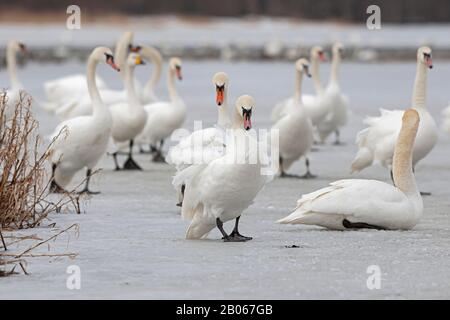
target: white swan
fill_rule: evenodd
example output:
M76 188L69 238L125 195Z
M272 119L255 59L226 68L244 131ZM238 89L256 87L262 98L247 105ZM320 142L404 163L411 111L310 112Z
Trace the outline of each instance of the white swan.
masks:
M104 62L119 71L118 67L114 62L112 52L109 48L103 47L96 47L88 58L87 67L87 84L93 107L93 115L78 117L60 123L55 130L52 136L54 140L51 146L52 153L52 177L51 190L55 192L61 192L65 186L69 183L77 171L87 166L86 180L86 184L82 192L93 193L89 188L89 181L92 169L106 152L111 131L112 123L112 119L110 111L102 101L95 82L95 73L98 62Z
M228 91L229 83L227 74L223 72L219 72L214 75L212 80L216 93L216 103L218 106L218 115L217 124L215 127L198 130L183 139L175 146L170 149L166 159L169 164L175 166L177 173L194 164L203 164L208 163L222 156L225 151L225 130L231 127L231 123L228 112ZM181 207L185 188L185 182L178 179L173 179L173 185L178 194L179 201L177 205Z
M279 137L280 171L281 177L301 177L288 174L286 172L293 163L303 156L307 156L313 144L314 138L313 127L311 121L306 112L301 100L303 74L310 76L308 71L309 65L307 59L298 59L295 64L296 75L295 92L294 97L289 100L284 115L273 125L272 130L279 130ZM307 173L300 178L311 178L315 176L310 173L309 166L309 159L305 158Z
M62 108L59 112L61 115L72 103L81 103L80 100L84 100L86 105L90 106L90 99L87 87L86 86L86 76L83 74L75 74L44 82L44 90L47 102L42 105L48 112L54 112L58 109ZM132 43L134 34L128 31L123 33L116 43L115 52L115 60L119 68L124 64L128 54L128 50ZM108 88L104 80L97 76L96 79L97 88L101 90L105 90ZM61 117L65 120L82 115L88 115L92 113L92 109L89 109L88 112L81 112L68 116ZM101 99L105 99L103 95Z
M359 149L357 154L351 165L352 172L357 172L373 164L374 161L378 161L385 167L390 168L392 164L392 160L394 152L394 148L401 125L403 110L393 110L393 111L381 109L381 117L368 117L364 121L369 127L360 131L357 135L356 141ZM412 99L412 108L418 111L421 121L416 141L413 152L413 167L431 151L437 142L438 130L435 121L426 109L426 91L427 69L432 68L431 49L427 47L420 47L417 52L417 68Z
M235 143L236 148L227 147L226 154L208 164L191 166L179 173L179 175L186 175L190 178L186 185L185 194L182 207L182 217L192 220L186 235L186 239L199 239L203 237L216 227L220 230L225 241L246 241L252 238L242 236L237 229L241 213L248 208L267 181L267 176L261 175L261 165L258 160L255 164L249 162L250 153L257 151L249 149L254 137L247 132L251 127L251 118L255 105L252 97L245 95L237 98L234 114L231 137ZM236 219L235 227L231 234L227 234L223 228L223 222ZM236 163L237 156L244 161Z
M404 112L401 130L398 136L395 148L393 168L393 175L395 186L382 182L374 180L350 179L333 182L330 186L302 196L294 212L288 216L278 221L279 223L316 225L331 229L343 230L364 228L385 229L412 229L418 222L423 212L423 202L416 185L412 164L412 157L413 147L419 124L419 113L414 109L409 109Z
M129 45L126 51L139 52L142 57L146 59L151 60L155 67L147 84L142 89L142 86L137 79L134 79L136 91L139 93L138 97L142 105L159 100L154 93L154 87L160 78L162 65L162 58L158 51L154 48L146 46L135 46ZM92 106L90 102L89 96L86 94L75 99L71 99L55 111L56 115L63 119L68 119L83 115L88 115L92 113ZM128 102L127 93L126 89L121 90L103 89L99 91L103 102L107 105ZM122 81L124 81L125 73L122 73ZM121 50L125 45L121 45ZM121 64L125 65L126 61Z
M317 126L318 135L322 143L324 143L328 136L334 131L336 137L335 142L336 146L340 144L340 128L346 125L348 117L348 98L341 91L339 83L339 75L342 56L343 46L340 42L335 42L332 47L332 60L330 80L324 94L330 102L330 109L324 119Z
M320 80L319 63L325 61L325 55L321 46L313 46L310 51L311 68L310 69L316 93L315 95L302 95L302 101L306 111L311 120L313 125L315 126L323 120L328 111L329 105L324 94L324 90ZM275 122L279 120L283 115L289 112L289 107L292 106L292 97L282 101L276 105L272 112L271 117L272 121Z
M13 40L8 42L6 50L6 59L7 69L10 79L10 88L2 92L0 90L0 95L6 95L6 97L1 97L2 100L6 101L6 106L4 110L4 120L10 120L14 115L16 106L20 101L20 93L24 88L17 76L17 64L16 57L18 53L22 52L22 53L26 52L26 48L24 44Z
M181 127L186 117L186 107L182 99L178 94L175 85L175 76L180 80L182 79L181 72L182 60L175 57L170 59L169 63L168 78L167 77L170 102L158 102L146 105L144 107L148 115L146 125L140 135L136 138L136 142L141 145L148 144L151 146L151 150L153 154L153 161L164 162L164 159L162 155L162 147L164 140L168 137L177 129Z
M134 72L135 66L144 64L139 54L132 52L129 55L124 68L124 82L127 94L127 102L110 105L110 111L112 116L113 122L111 134L114 142L117 145L129 141L129 152L128 157L122 169L129 170L141 170L141 167L132 159L133 140L142 130L146 124L147 114L140 102L135 89ZM113 153L114 161L117 170L121 169L117 161L117 152Z

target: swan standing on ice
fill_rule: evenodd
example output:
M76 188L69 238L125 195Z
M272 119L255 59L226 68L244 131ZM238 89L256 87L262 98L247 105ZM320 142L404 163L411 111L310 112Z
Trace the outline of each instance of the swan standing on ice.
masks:
M409 109L404 112L401 129L396 142L393 163L393 172L394 186L375 180L351 179L332 182L330 186L302 196L297 203L297 207L293 213L277 222L279 223L316 225L331 229L341 230L366 228L377 229L412 229L418 222L423 212L423 203L420 193L417 188L412 166L413 150L414 141L419 127L419 113L414 109Z
M149 144L153 155L152 160L156 162L165 162L164 158L162 154L162 147L165 139L171 135L175 130L181 127L186 117L186 107L183 101L177 92L175 85L175 77L182 81L181 67L182 69L182 62L180 58L172 57L169 62L168 79L167 77L170 102L157 102L143 106L147 113L147 121L141 134L137 137L136 142L140 144Z
M289 99L285 114L273 125L272 130L279 130L279 156L280 176L284 177L312 178L316 177L310 173L309 164L309 160L307 156L313 144L314 138L312 123L306 112L301 100L303 75L311 76L308 71L309 65L307 59L298 59L295 65L296 74L295 93L293 98ZM304 176L298 176L285 173L296 160L305 155L305 160L307 172Z
M351 165L352 172L358 172L371 165L376 161L380 162L385 168L391 168L395 143L401 127L403 110L389 110L381 109L381 117L368 117L364 121L369 127L358 132L356 141L359 149L357 154ZM432 67L431 49L427 47L420 47L417 52L417 68L412 99L412 106L419 114L421 120L413 153L412 163L413 167L431 151L437 142L438 130L434 120L426 108L426 93L427 69Z
M102 101L95 80L96 67L99 62L103 62L109 65L114 69L118 71L121 69L115 64L111 49L104 47L96 47L88 58L87 67L87 87L92 101L93 109L93 114L88 116L82 116L65 121L59 124L52 135L53 141L51 146L52 152L52 175L51 190L54 192L62 192L64 187L69 183L77 171L87 166L86 179L86 184L84 188L81 192L92 193L96 193L89 190L89 185L91 170L105 153L107 148L111 132L112 122L111 114L108 108Z
M255 106L253 98L247 95L237 98L234 114L231 133L229 138L235 140L234 148L227 146L226 153L221 157L207 164L191 166L177 174L191 177L186 184L185 194L182 207L182 217L192 220L186 235L186 239L199 239L203 237L216 227L221 231L224 241L230 242L251 240L251 237L242 236L238 229L239 220L242 212L248 208L269 178L261 174L262 167L259 160L252 164L250 159L252 153L257 151L250 148L250 145L256 146L256 141L251 141L255 139L245 130L251 129L251 119ZM231 234L227 234L223 227L223 222L235 219L235 226ZM237 156L242 161L245 155L245 162L237 161Z
M227 74L223 72L218 72L213 77L212 82L215 87L216 97L216 103L218 107L218 115L217 124L215 127L198 130L183 139L175 146L170 149L166 161L170 164L175 166L177 173L194 164L206 164L222 156L225 151L225 130L230 128L231 122L228 112L228 92L229 82ZM178 194L179 201L176 206L182 206L183 197L185 188L185 180L173 179L173 185Z
M310 49L311 73L316 93L315 95L302 95L302 101L307 113L311 120L313 125L316 126L326 116L328 109L328 105L324 97L324 90L320 80L319 63L326 60L322 47L315 46ZM279 120L285 114L289 112L289 107L292 106L292 102L293 98L291 97L282 101L276 105L272 112L271 117L272 121L275 122Z
M18 53L25 53L26 49L25 45L16 41L12 40L8 42L6 50L6 59L7 69L10 79L10 88L4 92L0 92L1 95L6 95L6 98L1 98L2 100L6 100L6 106L4 112L4 116L5 120L11 119L14 115L16 106L20 101L20 94L24 87L20 82L17 76L17 64L16 57Z
M324 143L328 136L334 131L336 137L334 145L340 145L340 128L346 125L348 116L348 98L342 94L339 83L340 66L342 57L343 45L339 42L335 42L332 47L332 60L330 81L324 93L330 102L330 109L324 119L318 124L317 129L321 143Z
M124 74L125 72L124 82L126 89L128 101L123 103L114 104L110 106L110 111L112 116L113 122L111 134L115 144L118 145L129 141L129 149L128 158L123 166L122 170L142 170L140 166L133 159L132 154L134 139L141 132L145 125L147 118L147 114L143 108L139 100L135 90L134 73L135 66L144 64L139 54L131 52L129 55L125 65ZM121 170L117 160L117 152L113 152L113 157L116 170Z

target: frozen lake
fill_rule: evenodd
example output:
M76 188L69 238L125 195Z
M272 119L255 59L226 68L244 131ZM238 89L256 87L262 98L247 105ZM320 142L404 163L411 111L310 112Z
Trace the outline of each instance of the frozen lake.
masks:
M363 127L361 121L364 114L376 115L379 107L404 108L409 106L416 64L352 64L342 65L342 87L351 100L352 117L341 135L346 146L325 145L312 155L311 168L319 177L313 181L278 179L267 185L241 219L241 232L255 238L248 243L223 243L215 229L207 240L188 241L183 238L189 222L181 220L175 194L170 183L173 170L169 165L151 163L147 155L137 155L137 161L146 168L144 172L113 172L112 160L106 157L101 163L104 169L93 181L92 188L101 190L102 194L93 197L84 205L85 213L52 215L51 220L61 228L77 222L80 226L79 239L63 236L51 245L52 252L72 251L80 254L75 260L37 258L29 259L28 270L31 276L19 275L0 279L0 299L17 298L55 298L70 299L93 298L257 299L364 298L375 299L450 298L450 201L448 183L450 179L450 137L442 131L436 149L416 168L419 189L433 192L432 196L424 198L425 212L422 220L411 232L377 231L335 232L313 227L277 225L273 222L291 212L300 196L338 179L349 177L349 167L357 148L353 143L356 132ZM192 129L193 120L203 120L205 126L215 123L216 115L211 78L216 71L226 71L230 77L230 105L238 95L246 93L253 95L257 102L253 123L256 128L267 128L270 124L270 110L278 100L290 95L293 89L293 68L291 63L265 63L205 61L201 62L186 61L183 66L184 80L177 85L189 109L185 128ZM26 87L38 101L43 100L42 81L77 72L84 72L86 66L74 63L65 65L43 64L30 64L18 74ZM441 111L450 99L449 87L450 63L435 61L435 68L429 72L428 106L439 124ZM66 267L74 264L81 268L81 290L67 290L66 285ZM382 275L381 289L369 290L366 285L369 265L379 265ZM36 106L35 111L40 122L42 135L50 133L58 122L54 116L47 114ZM389 174L380 167L373 167L354 177L389 180ZM115 87L119 87L119 76L102 65L99 73ZM293 165L292 172L303 173L304 166L302 161ZM0 86L7 86L7 78L3 69L0 73ZM160 97L167 97L163 80L157 91ZM50 233L46 227L27 232L45 235ZM327 82L329 66L324 64L322 80ZM138 71L139 78L144 79L148 68ZM306 91L311 92L312 82L305 79ZM300 248L285 248L293 244ZM231 222L224 227L231 230ZM82 180L80 175L74 183Z

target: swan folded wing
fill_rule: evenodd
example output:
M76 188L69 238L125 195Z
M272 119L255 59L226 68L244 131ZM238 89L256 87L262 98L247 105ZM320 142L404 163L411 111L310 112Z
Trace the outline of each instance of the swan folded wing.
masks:
M375 224L381 221L392 221L394 218L393 213L397 212L402 213L406 213L413 210L406 196L398 189L386 183L374 180L345 179L337 181L332 183L327 187L311 193L304 195L298 200L296 209L291 215L284 219L295 220L296 216L301 217L311 213L318 213L326 215L339 215L355 221L362 221Z
M272 122L276 122L287 113L287 106L292 99L293 98L288 98L276 104L271 114L271 118Z

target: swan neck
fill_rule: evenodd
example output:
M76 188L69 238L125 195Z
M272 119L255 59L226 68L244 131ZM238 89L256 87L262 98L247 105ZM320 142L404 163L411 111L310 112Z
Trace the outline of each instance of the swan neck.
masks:
M132 108L139 105L139 101L136 95L135 86L134 76L134 72L135 66L134 66L127 64L125 69L124 80L128 101L128 105L131 109Z
M415 129L406 128L402 127L395 146L393 161L393 178L395 186L407 195L410 196L418 194L415 178L413 172L412 161L414 140L417 132L417 128Z
M16 52L10 47L8 47L7 52L6 60L8 73L10 78L12 88L17 88L21 87L21 85L17 77L17 67Z
M412 108L425 108L426 106L427 72L427 66L418 60L416 75L414 85L412 101Z
M295 89L294 99L296 103L300 103L301 102L302 88L303 73L302 72L297 70L296 72Z
M339 54L334 54L332 60L331 68L330 83L337 84L339 84L340 66L341 62L341 58Z
M315 59L312 59L311 73L313 80L314 87L316 92L316 94L320 94L324 91L320 80L319 67L319 63L318 58L313 58Z
M154 67L151 74L149 79L145 86L145 90L148 92L153 92L153 90L156 85L159 81L161 77L162 69L162 63L161 59L156 57L154 53L151 56L151 60Z
M173 102L180 99L179 98L176 88L175 83L175 70L173 70L170 68L169 67L169 72L167 80L167 83L169 95L172 102Z
M94 116L101 113L106 109L101 99L96 83L96 79L95 75L96 73L96 69L98 62L94 59L92 55L88 58L87 71L87 83L89 95L91 99L93 107L93 114Z
M228 105L227 88L225 88L224 93L223 102L221 106L218 106L218 118L217 123L220 127L225 128L229 127L230 125L230 121L228 111Z

